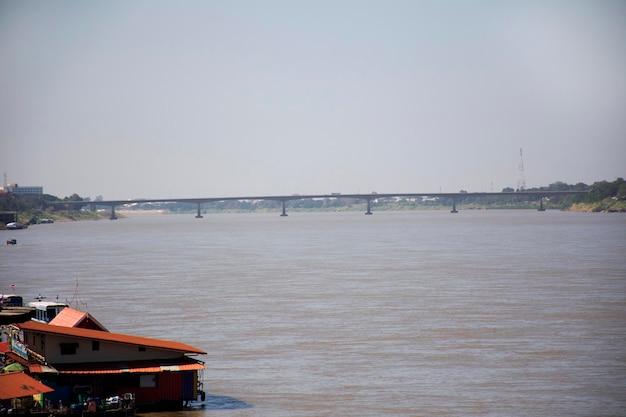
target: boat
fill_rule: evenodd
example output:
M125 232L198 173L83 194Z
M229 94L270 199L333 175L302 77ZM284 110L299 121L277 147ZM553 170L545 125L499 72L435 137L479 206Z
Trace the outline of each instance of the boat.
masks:
M23 297L15 294L0 294L0 304L5 307L23 307Z
M32 320L37 322L44 323L48 323L56 317L62 309L69 306L65 303L61 303L57 301L43 301L44 297L40 295L36 298L37 301L28 303L28 307L35 308L35 315Z
M11 230L15 230L26 229L28 226L28 224L20 222L11 222L6 225L7 230L8 229Z
M0 294L0 325L6 325L14 323L18 323L30 320L34 317L35 312L33 308L24 306L23 303L23 297L13 294Z
M20 323L31 320L34 316L34 309L32 308L21 306L6 306L0 305L0 326L9 325L15 323Z

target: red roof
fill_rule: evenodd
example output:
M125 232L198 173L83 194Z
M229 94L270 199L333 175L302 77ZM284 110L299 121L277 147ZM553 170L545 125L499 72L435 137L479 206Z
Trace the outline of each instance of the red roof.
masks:
M206 352L192 346L179 342L135 336L96 330L70 327L57 326L31 321L17 324L17 326L24 330L36 331L42 333L62 335L89 339L103 341L142 346L185 353L206 354Z
M97 330L107 331L107 329L88 313L73 309L69 307L65 307L59 312L55 318L51 320L49 324L68 327L72 327L91 328Z
M54 391L53 389L47 386L22 372L15 372L9 373L0 374L0 400L18 398L31 396L37 394L46 393Z

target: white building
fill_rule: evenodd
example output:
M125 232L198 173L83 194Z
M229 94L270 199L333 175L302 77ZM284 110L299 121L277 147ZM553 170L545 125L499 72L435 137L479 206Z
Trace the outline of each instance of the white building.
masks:
M34 194L39 194L39 195L43 194L43 186L20 186L17 184L8 184L4 187L4 191L8 193L13 193L17 195Z

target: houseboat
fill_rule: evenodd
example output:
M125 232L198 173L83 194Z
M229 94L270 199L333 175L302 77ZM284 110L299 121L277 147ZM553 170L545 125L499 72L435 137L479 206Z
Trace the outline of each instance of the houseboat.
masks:
M40 295L36 298L37 301L28 303L28 307L31 307L35 309L35 315L33 320L42 323L50 323L62 310L68 306L67 304L56 301L43 301L44 297Z
M55 390L44 395L42 403L66 405L68 413L81 415L86 407L94 406L90 399L96 402L97 409L109 412L111 408L120 408L120 401L114 399L132 399L133 407L140 411L155 411L182 410L185 403L204 397L202 375L205 365L197 356L207 354L203 350L180 342L127 335L96 329L49 324L41 320L32 320L10 326L7 357L23 365L29 374ZM95 398L102 399L99 407ZM125 415L130 410L124 408Z

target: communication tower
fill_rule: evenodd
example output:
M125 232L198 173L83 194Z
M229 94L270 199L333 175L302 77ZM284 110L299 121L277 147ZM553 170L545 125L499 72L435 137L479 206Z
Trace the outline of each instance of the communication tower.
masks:
M520 153L519 151L520 156L518 169L518 173L517 190L520 191L524 191L526 187L524 172L523 158L522 155L522 148L520 148Z

